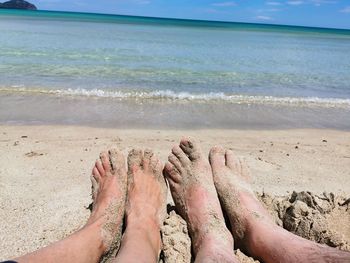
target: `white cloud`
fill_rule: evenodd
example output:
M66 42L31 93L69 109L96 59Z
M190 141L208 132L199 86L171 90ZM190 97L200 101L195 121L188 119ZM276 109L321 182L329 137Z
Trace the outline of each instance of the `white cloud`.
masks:
M319 6L323 4L333 4L337 3L337 1L329 0L311 0L311 1L315 6Z
M256 19L260 20L269 21L273 20L273 18L269 16L257 16Z
M274 6L278 6L282 5L282 3L274 1L269 1L264 4Z
M316 6L320 6L324 4L334 4L338 2L339 1L333 0L291 0L286 2L288 5L292 5L296 6L304 4L312 4Z
M304 4L304 1L295 0L293 1L287 1L287 4L292 5L296 5L294 6Z
M339 11L345 13L350 13L350 6L348 6L343 9Z
M217 3L212 3L212 6L223 7L236 6L236 3L234 2L219 2Z

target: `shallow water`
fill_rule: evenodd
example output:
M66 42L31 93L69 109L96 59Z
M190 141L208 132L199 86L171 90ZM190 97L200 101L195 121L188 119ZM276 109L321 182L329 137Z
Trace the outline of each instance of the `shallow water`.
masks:
M37 121L91 123L98 121L92 116L101 115L113 122L116 115L137 116L133 108L142 109L145 116L152 116L154 107L161 116L172 116L171 125L176 126L187 122L186 118L199 125L224 126L260 126L278 127L286 123L291 127L303 124L318 127L347 127L350 120L347 114L350 108L350 30L340 30L233 23L223 23L128 17L40 11L34 12L0 10L0 100L1 104L0 121L22 123ZM66 112L68 107L72 114L96 104L94 111L68 119L58 116L56 111ZM240 122L239 113L232 114L233 109L244 115L246 110L251 112L253 108L254 116ZM332 119L325 123L322 116L325 112L331 114ZM33 103L39 103L37 112L24 109L33 109ZM197 119L183 109L196 113ZM144 122L139 118L135 118L139 125ZM57 108L54 103L58 101L62 108ZM162 119L158 124L170 122ZM219 123L218 119L228 120ZM77 99L77 104L70 103Z

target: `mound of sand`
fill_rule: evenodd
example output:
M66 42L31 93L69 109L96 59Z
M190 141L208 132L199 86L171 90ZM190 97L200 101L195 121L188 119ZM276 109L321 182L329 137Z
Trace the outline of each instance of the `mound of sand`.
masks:
M264 194L258 194L259 199L264 203L266 207L275 219L277 224L289 231L304 238L323 244L340 249L350 251L350 198L347 199L341 196L336 196L331 193L325 193L321 196L316 195L309 192L294 192L287 196L278 197ZM191 242L185 221L172 210L168 216L162 229L163 245L163 253L161 261L168 263L188 263L192 262L193 258L191 254ZM238 249L235 253L239 260L243 263L258 262L244 254Z
M318 243L325 244L332 247L336 247L343 250L350 250L350 211L349 206L350 200L340 196L336 196L332 193L325 193L321 196L315 195L309 192L294 192L290 195L285 197L273 197L266 195L260 195L261 200L263 201L267 208L274 216L278 225L295 234Z

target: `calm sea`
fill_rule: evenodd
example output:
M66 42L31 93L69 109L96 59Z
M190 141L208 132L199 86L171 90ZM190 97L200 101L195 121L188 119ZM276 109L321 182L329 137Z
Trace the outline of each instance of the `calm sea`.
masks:
M318 127L350 129L350 30L327 29L285 26L167 19L77 13L36 11L0 10L0 123L49 123L105 125L124 127L128 126L203 127L268 128Z

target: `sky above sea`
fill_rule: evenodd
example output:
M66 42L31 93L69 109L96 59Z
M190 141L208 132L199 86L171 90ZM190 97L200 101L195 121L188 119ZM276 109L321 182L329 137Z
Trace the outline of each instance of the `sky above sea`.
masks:
M340 28L350 29L350 0L285 0L281 1L243 0L226 1L214 0L189 1L183 0L174 1L160 0L101 0L97 1L93 0L31 0L40 10L48 10L82 12L103 13L129 15L175 18L213 20L237 22L281 24L320 27Z

